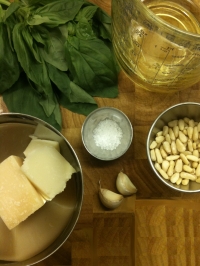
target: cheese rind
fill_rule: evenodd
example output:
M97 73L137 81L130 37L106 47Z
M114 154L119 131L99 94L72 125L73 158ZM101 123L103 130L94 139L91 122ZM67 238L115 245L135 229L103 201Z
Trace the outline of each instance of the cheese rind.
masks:
M60 147L58 142L56 141L47 140L37 139L32 139L29 144L24 151L24 155L27 157L29 153L30 153L35 149L38 147L43 146L49 146L53 147L59 151L60 153Z
M66 182L70 179L72 174L76 172L74 168L71 165L56 149L49 146L44 146L42 147L38 147L33 150L24 160L23 164L21 168L24 173L30 181L37 189L46 200L52 200L56 195L60 193L64 190L66 186Z
M11 155L0 164L0 215L7 227L11 230L33 213L45 204L45 200L36 190L29 181L22 171L21 166L23 162L21 158L16 156Z

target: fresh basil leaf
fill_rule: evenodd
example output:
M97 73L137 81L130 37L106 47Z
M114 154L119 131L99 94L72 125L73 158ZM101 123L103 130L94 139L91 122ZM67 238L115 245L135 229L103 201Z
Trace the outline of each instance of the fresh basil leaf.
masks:
M45 41L49 38L49 31L45 29L45 27L41 25L36 25L38 26L35 26L30 29L31 33L32 36L34 40L38 43L42 44L43 46L45 45Z
M66 72L63 72L59 70L53 66L49 64L47 64L48 72L49 76L51 80L61 92L62 92L68 97L70 97L71 92L70 85L70 80L67 75Z
M56 94L58 99L59 104L65 108L66 108L71 111L80 114L87 115L98 107L95 101L91 96L70 80L67 74L57 69L51 65L48 65L49 75L52 81L56 86L58 90Z
M55 106L55 97L53 97L53 92L51 84L46 67L45 62L41 61L41 63L34 57L32 44L32 40L28 40L32 38L29 32L26 25L25 27L23 23L18 23L13 30L13 37L14 47L17 54L18 59L24 71L29 79L34 83L35 83L35 87L39 93L43 96L44 101L39 101L43 106L44 110L49 117L54 110Z
M17 24L16 24L13 30L13 41L15 50L19 61L24 71L28 77L30 79L34 82L40 86L37 87L41 89L38 92L44 93L45 84L49 82L46 82L47 77L45 69L42 63L38 62L35 58L33 52L32 54L33 49L27 45L31 42L26 42L23 37L25 31L26 31L28 35L28 29L23 23L19 23Z
M87 116L88 115L97 108L98 108L97 104L85 103L80 103L70 102L68 98L67 98L65 94L61 93L60 92L58 99L59 104L65 108L73 112Z
M20 8L20 4L16 2L12 2L9 7L5 10L5 13L3 19L4 23L6 21L8 17L9 17Z
M90 5L90 6L83 7L78 13L76 17L75 18L76 21L81 21L83 18L89 21L90 20L92 19L98 8L98 7L94 5Z
M71 103L85 103L96 104L95 100L86 92L82 89L76 84L71 81L66 72L63 72L56 68L50 65L48 65L48 69L50 78L52 81L63 94L68 98Z
M9 40L7 31L6 26L2 23L0 23L0 72L0 94L11 87L18 79L20 74L20 68L16 55L12 50L9 44Z
M34 40L32 36L27 28L26 29L24 28L25 29L21 31L21 33L25 43L32 54L36 60L40 63L42 63L41 58L40 60L40 56L38 52L38 48L37 45L34 45Z
M44 60L45 61L63 71L67 71L68 70L68 66L66 58L64 44L66 40L63 36L59 29L58 29L50 31L49 33L49 37L47 41L46 39L45 46L40 48L40 53Z
M47 24L51 27L60 25L65 23L74 19L80 9L84 3L84 0L78 0L74 1L70 0L59 0L57 1L51 2L41 7L40 7L36 10L34 15L29 17L28 21L27 21L29 25L38 25L42 23L46 23Z
M118 94L118 89L117 84L118 82L116 66L112 56L111 51L100 39L95 39L85 40L79 39L74 36L68 38L65 45L66 49L66 53L69 61L69 69L74 79L73 81L91 95L93 96L106 97L116 97Z
M1 5L0 6L0 22L4 21L3 20L3 18L5 14L5 9L4 11Z
M96 104L96 103L93 97L92 97L85 91L76 84L75 83L71 81L70 83L71 91L70 98L70 102L79 103L88 103L97 105Z
M76 28L76 36L80 39L87 40L96 38L96 35L95 35L91 26L89 22L84 18L83 18L77 23Z
M94 16L93 21L93 25L98 33L98 37L99 36L104 39L108 39L111 43L111 18L106 12L99 8L98 9Z
M31 6L40 4L41 0L23 0L23 3L27 5L25 6ZM49 0L48 1L49 3Z
M56 108L55 106L54 110L50 116L46 116L45 112L44 112L43 108L39 102L41 101L41 98L38 93L35 92L32 88L27 80L26 75L22 74L18 80L10 89L3 93L3 99L8 108L10 112L17 112L26 114L34 116L39 118L45 121L55 127L56 129L61 130L62 124L62 119L60 110L58 102L56 104Z

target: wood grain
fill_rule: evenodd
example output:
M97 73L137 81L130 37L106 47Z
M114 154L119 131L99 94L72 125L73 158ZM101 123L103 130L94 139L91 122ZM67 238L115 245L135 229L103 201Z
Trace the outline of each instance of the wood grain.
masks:
M119 159L109 162L103 162L94 158L85 150L81 138L81 128L86 116L76 114L62 108L63 127L62 132L69 141L77 154L82 167L84 178L84 196L83 205L79 219L72 234L59 250L42 262L35 265L40 266L155 266L200 266L199 248L200 244L200 193L187 194L176 192L165 186L154 175L147 160L146 149L146 140L149 129L155 118L168 107L181 102L190 101L200 102L200 83L183 91L172 94L151 93L140 88L127 78L122 71L119 76L119 96L114 99L106 99L96 98L99 107L110 106L118 108L128 116L134 128L134 138L129 150ZM139 190L135 196L127 197L122 205L114 211L107 211L101 204L98 197L98 182L100 177L102 186L116 192L115 180L118 173L122 168ZM94 2L110 14L111 0L94 0ZM0 110L8 111L1 98Z

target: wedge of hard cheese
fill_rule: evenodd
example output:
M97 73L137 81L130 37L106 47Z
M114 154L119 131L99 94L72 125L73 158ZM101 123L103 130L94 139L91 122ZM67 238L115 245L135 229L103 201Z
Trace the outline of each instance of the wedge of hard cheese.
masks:
M52 147L43 145L37 147L29 153L25 159L21 168L24 173L30 181L37 189L46 200L52 200L56 195L60 193L64 190L66 186L66 182L71 178L72 174L76 172L69 162L61 155L59 151Z
M45 146L49 146L53 147L59 151L60 151L60 147L58 142L56 141L47 140L37 139L32 139L27 147L24 152L24 155L27 157L30 152L31 152L38 147Z
M8 228L8 229L12 229L45 204L46 201L44 199L36 190L32 185L24 174L21 169L22 159L16 156L10 156L0 164L0 215L2 219Z

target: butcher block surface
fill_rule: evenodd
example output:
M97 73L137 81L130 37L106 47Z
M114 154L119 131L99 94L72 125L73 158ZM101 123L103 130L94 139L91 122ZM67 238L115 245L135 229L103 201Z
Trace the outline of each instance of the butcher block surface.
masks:
M120 158L113 161L101 161L92 157L85 149L81 137L81 127L86 117L69 111L62 108L63 125L62 132L74 149L81 163L84 179L84 196L82 210L78 221L71 235L58 251L42 262L35 266L161 266L200 266L200 193L184 193L175 191L165 186L155 175L151 169L147 159L146 148L147 135L151 125L158 115L167 108L175 104L188 101L200 103L200 83L180 92L173 94L152 93L140 88L127 78L123 71L119 75L119 95L116 99L96 98L99 107L108 106L118 108L126 114L132 123L134 134L132 144L126 153ZM99 180L100 178L102 187L117 192L115 183L117 175L122 170L128 175L139 191L134 195L127 197L119 208L112 210L107 210L101 203L98 196ZM94 2L110 14L111 6L110 0L95 0ZM1 97L0 99L0 113L8 111Z

